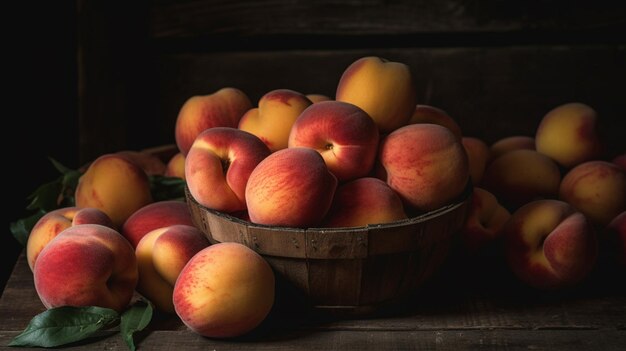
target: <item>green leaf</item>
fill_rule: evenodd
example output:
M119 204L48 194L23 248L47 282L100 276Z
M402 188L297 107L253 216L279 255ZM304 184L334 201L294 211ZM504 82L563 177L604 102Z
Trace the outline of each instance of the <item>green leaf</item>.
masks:
M10 342L9 346L44 347L55 347L82 340L93 335L101 329L119 319L118 313L111 309L93 306L87 307L73 307L65 306L47 310L34 317L24 331Z
M74 197L74 192L77 186L80 176L83 174L77 170L73 170L66 167L50 157L51 161L57 170L62 173L59 177L52 181L45 183L40 186L27 198L31 200L27 208L29 210L36 210L41 209L45 211L50 211L62 207L74 206L75 202Z
M62 174L65 174L69 172L70 172L74 171L65 166L56 160L50 157L48 157L48 158L56 169Z
M52 181L39 186L28 198L32 200L26 208L28 210L36 210L41 209L45 211L50 211L58 208L58 204L59 196L62 190L62 176Z
M184 192L185 182L182 178L154 175L149 177L151 189L152 196L154 201L158 201L178 199L183 199L185 195Z
M59 195L58 204L61 207L75 206L75 196L74 198L75 191L82 173L76 170L70 170L62 176L62 186L61 191Z
M14 222L10 223L10 230L12 234L17 241L25 247L27 242L31 231L34 226L37 222L46 212L40 209L32 215L18 220Z
M133 337L134 333L141 331L150 323L153 313L153 308L152 304L146 301L142 301L140 300L123 313L121 317L120 327L123 338L131 351L135 351L136 349Z

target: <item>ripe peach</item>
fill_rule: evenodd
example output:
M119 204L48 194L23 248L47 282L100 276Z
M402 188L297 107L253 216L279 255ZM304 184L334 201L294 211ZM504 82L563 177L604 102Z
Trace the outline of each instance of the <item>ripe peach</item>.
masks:
M230 87L225 87L211 94L190 97L182 106L177 117L175 128L175 137L177 146L182 153L186 155L198 134L207 129L214 127L237 127L240 119L252 106L248 96L242 91L238 89Z
M488 161L490 158L490 151L488 145L480 139L472 137L462 137L461 140L463 146L468 156L469 168L471 179L474 185L480 184Z
M558 106L551 110L543 117L536 131L535 139L537 151L550 157L566 168L571 168L583 162L597 158L601 152L601 146L597 130L597 114L595 110L583 103L567 103Z
M277 89L267 93L259 100L258 107L250 110L241 118L238 127L239 129L253 134L260 138L269 148L273 152L282 149L287 148L289 135L292 126L300 114L313 103L307 97L300 93L292 90L284 89Z
M398 193L405 203L421 211L428 211L436 209L451 202L462 193L469 181L469 169L467 155L460 141L448 128L435 124L413 124L399 128L388 135L381 143L379 157L381 165L386 173L387 183Z
M493 193L504 206L511 210L538 198L556 198L561 178L559 167L551 158L532 150L520 149L506 153L492 161L487 167L480 186Z
M83 224L70 227L59 234L42 250L35 263L33 274L36 291L45 307L50 308L64 306L97 306L114 309L119 312L126 308L131 300L137 283L138 275L137 264L134 252L129 243L117 232L111 228L95 224Z
M393 62L381 58L371 56L358 59L348 66L341 76L336 92L336 100L351 103L363 109L376 123L381 133L388 133L408 123L414 111L416 104L416 89L412 74L409 66L403 63Z
M186 326L195 332L207 337L224 338L240 336L256 328L268 315L274 303L275 291L275 276L269 264L258 254L244 245L236 243L220 243L205 248L194 256L183 269L176 282L173 294L173 303L177 314Z
M137 287L137 291L150 300L159 310L170 313L174 313L172 298L173 288L178 276L187 262L198 252L207 247L209 243L204 234L194 227L186 225L174 225L154 230L142 237L135 250L138 265L139 279Z
M32 229L29 235L26 250L29 267L33 270L36 259L43 248L55 237L64 230L72 226L83 224L98 224L113 228L114 226L109 217L103 212L94 208L89 208L68 207L50 211L40 218Z
M269 225L296 227L309 227L319 224L328 212L338 183L337 179L328 169L321 155L314 150L307 148L287 148L273 153L260 162L250 175L245 192L249 217L252 222Z
M517 135L515 136L511 136L500 139L493 143L490 147L490 161L495 159L504 154L512 151L520 149L535 150L535 139L532 137Z
M592 270L596 261L598 250L598 244L597 237L585 216L566 203L558 200L535 200L521 207L513 213L504 230L505 248L505 253L509 265L515 275L522 281L537 289L559 289L577 284L585 278Z
M505 225L511 216L508 210L501 205L493 194L479 187L474 187L468 215L463 227L460 232L464 248L469 253L474 255L480 252L491 243L494 243L501 235Z
M564 176L559 189L559 198L567 202L586 216L594 223L604 226L606 225L621 212L626 211L626 173L614 164L609 162L596 160L583 163L573 168Z
M252 134L235 128L217 127L204 131L197 137L186 158L185 167L185 175L189 191L196 201L204 206L218 211L229 212L241 211L246 209L246 184L255 166L270 154L270 150L259 138Z
M178 152L173 156L171 157L166 165L166 169L164 175L170 177L177 177L185 180L184 167L185 169L185 156L182 152Z
M402 202L398 194L383 181L379 179L370 177L364 177L340 185L337 189L329 212L324 222L324 227L345 227L364 226L370 224L379 224L391 222L407 218Z
M448 115L448 113L441 109L437 107L428 105L421 105L416 105L411 118L408 124L423 123L427 123L438 124L443 126L447 128L456 136L460 139L462 137L462 133L461 129L454 119Z
M76 206L83 208L90 207L100 209L109 216L116 228L120 227L128 217L140 208L152 202L151 190L147 175L141 168L134 163L129 161L123 156L112 154L104 154L91 163L86 171L80 178L75 193Z
M306 147L314 149L321 154L329 169L340 181L355 179L367 175L372 169L378 148L379 137L378 128L372 119L361 109L354 105L337 101L327 101L317 103L305 109L292 126L288 143L288 147Z
M189 209L186 203L182 201L172 200L165 200L152 203L141 208L135 212L126 220L121 229L122 234L131 244L135 248L144 235L153 230L178 224L192 226L194 225Z

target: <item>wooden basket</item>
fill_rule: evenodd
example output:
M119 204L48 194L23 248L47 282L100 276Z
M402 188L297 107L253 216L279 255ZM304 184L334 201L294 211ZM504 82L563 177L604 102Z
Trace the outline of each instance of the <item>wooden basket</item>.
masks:
M269 263L277 274L305 295L314 307L366 311L402 298L413 292L436 271L446 258L454 237L463 224L466 217L471 191L470 185L458 201L434 211L412 218L387 224L345 228L310 228L306 229L268 226L251 223L221 212L209 209L201 205L186 191L187 202L196 226L205 233L211 243L236 242L248 246L263 256Z

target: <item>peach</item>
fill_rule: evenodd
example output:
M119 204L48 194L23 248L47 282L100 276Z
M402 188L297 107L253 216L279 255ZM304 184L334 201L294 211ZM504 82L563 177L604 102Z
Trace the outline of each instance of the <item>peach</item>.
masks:
M275 296L275 278L271 267L260 255L244 245L236 243L220 243L205 248L194 256L183 269L176 282L173 294L173 303L177 314L186 326L195 332L206 337L221 338L241 336L255 329L268 315L273 305Z
M533 137L518 135L514 135L516 136L511 136L500 139L493 143L490 147L490 160L495 159L502 155L511 151L522 149L535 150L535 140Z
M204 131L197 137L186 158L185 167L185 177L189 191L196 201L204 206L218 211L229 212L241 211L246 209L246 184L255 166L270 154L270 150L259 138L252 134L235 128L217 127Z
M308 95L304 95L313 103L315 103L319 102L332 100L331 98L325 95L321 94L306 94Z
M296 227L309 227L319 224L328 212L338 183L337 179L328 169L322 157L317 151L307 148L287 148L273 153L260 162L250 175L245 192L248 212L251 221L255 223L270 225Z
M169 313L174 313L174 308L172 300L173 288L177 278L185 265L194 255L209 245L209 243L204 234L194 227L186 225L174 225L154 230L142 237L135 250L137 260L139 276L137 291L151 301L159 310Z
M184 170L185 168L185 156L182 152L178 152L167 161L166 168L164 175L168 177L175 177L180 178L184 180L185 178Z
M460 141L448 128L435 124L412 124L397 129L385 137L380 145L379 159L386 175L387 184L398 193L405 203L420 211L428 211L436 209L451 202L463 192L469 181L469 169L467 155Z
M172 200L165 200L152 203L145 206L136 211L126 220L121 229L121 233L131 244L135 249L143 236L153 230L178 224L192 226L194 225L189 209L186 203L182 201Z
M463 146L468 156L469 168L470 176L473 184L475 185L480 184L488 161L490 158L490 150L488 145L481 139L473 137L462 137L461 140Z
M346 183L339 186L336 191L332 204L324 224L325 227L347 227L364 226L370 224L378 224L387 223L400 220L407 218L401 199L396 192L392 189L383 181L379 179L370 177L363 177Z
M416 105L411 118L408 124L425 123L429 123L442 125L452 131L455 136L460 139L462 137L462 133L461 129L455 120L445 111L437 107L428 105L420 104Z
M152 202L151 190L147 175L139 166L122 156L114 154L106 154L99 157L89 165L86 171L80 178L75 193L76 206L83 208L90 207L100 209L109 216L116 228L120 227L128 217L140 208Z
M545 199L533 201L521 207L513 213L504 230L505 248L505 254L508 263L514 274L523 282L537 289L560 289L577 284L587 277L594 267L598 252L598 242L597 237L586 217L568 204L558 200Z
M559 189L559 198L567 202L586 216L594 223L605 226L620 213L626 210L626 173L613 163L596 160L583 163L573 168L564 176Z
M175 138L179 151L186 155L198 134L207 129L215 127L237 127L240 119L252 106L249 98L244 92L236 88L228 87L219 90L211 94L194 96L185 101L178 114L175 126Z
M89 208L68 207L50 211L40 218L31 230L28 239L26 249L27 259L29 266L32 270L38 255L47 244L62 231L74 225L87 224L98 224L113 228L114 226L109 217L103 212L94 208Z
M35 263L33 272L36 291L46 309L63 306L97 306L114 309L119 312L125 309L131 300L138 280L137 262L132 247L120 234L111 228L96 224L80 224L66 229L55 237L41 252Z
M306 147L314 149L321 154L329 169L340 181L352 180L367 175L372 169L377 152L379 139L378 128L372 119L361 109L354 105L337 101L327 101L317 103L305 109L292 126L288 143L288 147Z
M558 106L548 112L542 119L536 131L535 142L537 151L550 157L566 168L571 168L583 162L597 158L602 153L597 128L597 114L595 110L583 103L567 103Z
M474 187L471 201L466 221L460 233L464 248L470 254L475 255L481 252L490 244L495 243L501 236L505 225L511 216L509 211L501 205L493 194L479 187Z
M125 150L114 153L120 155L126 158L130 161L136 164L145 171L148 176L155 175L162 175L165 173L166 167L165 163L155 155L146 152L129 150Z
M521 149L506 153L492 161L487 167L480 186L493 193L504 206L511 210L536 199L545 198L556 198L561 178L559 167L552 159L533 150Z
M267 93L259 100L258 107L250 110L241 118L238 127L241 130L252 133L261 139L269 148L273 152L282 149L287 148L289 135L292 126L300 114L313 103L307 97L300 93L289 89L277 89Z
M376 123L381 133L388 133L408 123L414 111L416 104L416 91L414 79L409 66L403 63L389 61L379 57L371 56L360 58L349 65L340 78L336 92L336 100L351 103L363 109Z

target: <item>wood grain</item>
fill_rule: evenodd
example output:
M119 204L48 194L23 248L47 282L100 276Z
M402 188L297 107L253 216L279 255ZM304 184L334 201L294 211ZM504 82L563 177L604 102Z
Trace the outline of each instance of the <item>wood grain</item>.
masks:
M440 350L493 349L521 350L531 346L536 349L567 350L619 350L626 341L626 287L604 276L594 276L575 290L556 293L541 293L520 285L496 270L485 270L472 274L472 266L465 264L465 269L441 272L420 290L401 303L366 315L350 314L338 314L328 310L313 309L305 303L294 298L279 286L276 305L264 323L250 335L232 340L214 340L201 337L188 330L176 316L157 314L147 330L141 333L138 341L140 349L156 349L160 350L214 348L225 349L353 349L358 350L393 349L436 349ZM45 309L34 291L31 272L22 253L0 302L0 345L5 345L26 326L31 318ZM97 349L122 350L126 347L119 336L112 336L93 344L87 344L77 349Z
M185 37L231 34L239 36L325 34L332 35L430 33L513 33L517 31L536 32L562 31L569 32L579 32L617 27L625 24L623 14L624 7L621 3L608 6L604 3L590 2L576 6L564 1L546 1L538 3L519 0L503 2L495 0L481 1L456 0L430 1L425 0L387 1L372 0L354 1L321 0L313 2L304 0L284 2L272 0L250 1L180 1L164 0L155 2L150 13L151 35L156 38Z
M212 243L227 242L236 242L247 246L266 258L272 267L280 273L285 281L310 299L315 306L333 309L369 310L381 304L396 300L414 291L442 265L450 249L455 236L465 220L471 192L469 183L466 190L455 202L436 210L398 222L351 228L274 228L244 221L226 214L206 208L197 202L186 187L186 199L194 222ZM370 241L370 235L375 239Z
M173 143L175 118L184 101L194 95L213 93L222 87L233 86L246 92L255 105L262 95L274 89L287 88L306 93L320 93L333 97L342 71L353 61L363 56L375 55L409 64L416 75L419 103L440 106L459 122L465 135L479 137L490 143L509 135L533 135L540 119L548 110L562 103L573 101L585 102L598 110L602 119L602 133L611 157L626 148L617 130L625 130L626 103L623 98L622 76L626 76L626 46L620 34L626 29L625 4L607 6L596 2L574 5L560 1L545 2L540 5L523 1L515 2L451 0L433 2L419 1L292 1L287 5L277 1L163 1L147 4L140 2L126 5L123 10L111 4L101 5L86 1L80 2L79 71L80 161L87 162L105 152Z
M408 64L416 76L419 103L437 106L445 110L459 123L464 135L478 137L491 144L504 136L519 135L533 136L541 118L551 109L562 103L577 101L587 103L598 111L601 120L600 131L612 156L626 149L622 131L626 129L626 101L623 97L622 77L626 76L626 46L532 46L497 48L473 48L383 49L337 50L333 51L239 52L212 54L181 54L163 55L158 58L158 84L153 91L158 120L169 120L168 124L173 125L179 109L187 98L194 95L207 94L226 86L232 86L243 89L255 104L262 95L273 89L288 88L304 93L320 93L333 97L341 74L350 63L362 56L375 55Z

